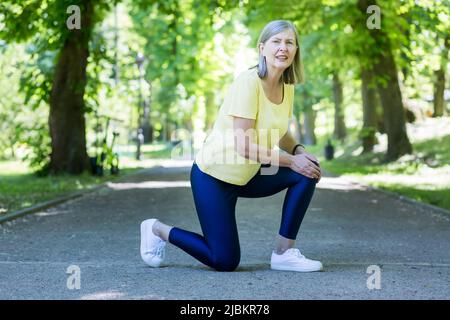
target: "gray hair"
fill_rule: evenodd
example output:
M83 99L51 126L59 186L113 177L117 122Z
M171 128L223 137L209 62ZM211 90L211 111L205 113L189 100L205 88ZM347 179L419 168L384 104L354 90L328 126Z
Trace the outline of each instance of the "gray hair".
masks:
M299 36L296 28L292 22L285 20L275 20L268 23L263 29L259 37L257 44L258 51L259 53L259 44L264 43L273 36L279 33L288 29L292 30L295 34L297 47L295 55L292 64L283 72L282 79L284 83L288 84L292 84L303 83L304 81L303 65L301 59L300 49L299 44ZM258 70L258 76L261 78L265 78L267 75L267 66L265 57L259 54L259 62L257 66Z

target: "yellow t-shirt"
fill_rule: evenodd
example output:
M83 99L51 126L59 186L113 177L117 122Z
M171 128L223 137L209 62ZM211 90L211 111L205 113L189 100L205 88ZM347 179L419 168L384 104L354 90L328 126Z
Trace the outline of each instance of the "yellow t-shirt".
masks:
M240 156L234 149L233 116L251 119L255 119L255 129L252 133L254 142L269 149L273 148L287 131L289 121L292 116L294 85L284 84L282 103L276 104L270 101L265 95L260 78L257 74L257 69L253 68L243 72L236 78L228 90L211 132L207 137L195 158L195 162L202 171L220 180L237 185L245 185L258 171L261 164L255 161Z

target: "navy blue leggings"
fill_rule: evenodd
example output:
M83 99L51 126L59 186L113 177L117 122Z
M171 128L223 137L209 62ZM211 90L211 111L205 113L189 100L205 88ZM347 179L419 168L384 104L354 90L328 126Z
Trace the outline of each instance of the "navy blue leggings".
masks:
M219 271L234 271L240 262L240 247L235 216L235 207L238 197L254 198L270 196L288 188L283 205L281 224L279 234L286 238L295 240L301 223L308 207L314 192L317 179L312 179L302 175L286 167L280 167L275 175L260 175L261 170L244 186L235 185L217 179L201 171L194 161L191 171L190 178L195 205L202 229L203 235L173 227L169 234L169 241L203 263Z

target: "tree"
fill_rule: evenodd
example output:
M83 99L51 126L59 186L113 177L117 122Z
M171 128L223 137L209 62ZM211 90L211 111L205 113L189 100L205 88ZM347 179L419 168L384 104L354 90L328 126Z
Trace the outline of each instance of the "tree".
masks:
M372 70L365 67L366 66L361 66L361 89L363 109L363 128L361 132L362 143L363 147L363 153L372 151L375 144L375 134L377 126L376 101L376 90L374 85L373 78Z
M386 33L381 29L374 28L367 31L368 36L372 39L375 45L368 53L373 61L373 71L377 82L377 86L384 112L384 118L388 139L388 147L386 156L386 160L390 161L395 160L401 156L412 152L412 147L407 136L401 91L399 85L397 73L397 68L392 49L391 41ZM358 0L357 6L361 13L364 23L367 16L367 8L372 5L377 5L376 1L372 0ZM365 27L367 23L358 24Z
M22 41L31 40L35 41L38 55L44 55L54 51L53 70L50 76L46 77L46 82L51 84L51 89L41 95L42 100L50 104L50 109L48 121L51 139L51 157L49 167L50 173L62 173L79 174L88 168L89 164L86 150L85 125L85 115L86 107L84 99L86 84L86 70L89 54L89 44L95 23L101 19L102 15L109 7L106 1L73 0L51 0L41 1L33 0L31 1L3 1L0 7L0 17L5 27L0 34L8 41ZM40 90L35 86L32 90ZM76 26L79 20L81 25Z
M162 121L162 126L181 127L193 129L194 115L206 112L205 120L210 123L217 108L215 97L218 91L223 90L223 83L233 75L226 73L224 69L233 62L218 60L217 46L225 50L228 42L215 37L219 33L227 34L231 28L228 23L233 17L230 12L236 3L223 1L177 0L170 0L162 2L135 1L131 3L130 15L132 18L135 32L140 35L143 40L143 47L144 55L147 59L145 76L147 81L152 83L155 98L153 102L154 110ZM166 133L166 139L170 134L170 130L161 130Z
M339 75L335 70L333 73L333 93L335 109L334 124L334 135L337 139L342 140L346 137L346 129L344 117L343 102L343 86L340 80Z
M440 62L439 69L435 71L434 75L435 75L434 81L433 104L434 110L433 117L443 116L445 111L445 95L446 75L446 71L448 64L449 59L448 58L450 46L450 35L447 35L444 39L444 47L442 50Z
M82 6L82 16L81 29L69 32L60 50L53 77L52 90L50 96L50 109L49 124L52 140L52 150L50 168L53 173L67 172L77 174L83 172L88 166L88 158L86 150L85 125L84 111L85 107L84 100L84 95L86 83L86 70L89 53L89 42L93 26L93 4L89 1L83 1Z
M414 44L414 53L410 53L420 65L420 72L431 79L433 86L433 117L442 116L445 112L445 104L444 93L446 85L446 74L449 60L450 36L450 2L446 0L444 1L422 1L414 3L411 7L409 15L411 20L410 27L410 34L411 40Z

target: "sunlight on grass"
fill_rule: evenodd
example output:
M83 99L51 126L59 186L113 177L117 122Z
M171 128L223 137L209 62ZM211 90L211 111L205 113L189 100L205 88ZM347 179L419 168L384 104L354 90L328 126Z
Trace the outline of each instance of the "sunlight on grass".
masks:
M422 122L407 125L408 133L410 140L413 145L414 154L404 156L393 162L383 163L386 141L386 135L379 135L378 144L373 153L361 154L362 149L360 143L356 138L355 131L350 130L350 137L344 145L335 141L335 159L331 161L323 160L323 152L324 140L320 137L320 144L310 149L316 152L324 169L328 171L359 182L391 191L431 204L450 209L450 160L450 116L441 118L428 118Z
M6 176L20 174L24 174L31 173L30 169L26 163L18 160L14 161L0 161L0 176Z
M105 173L103 177L93 176L87 172L77 176L65 175L57 176L37 177L28 167L26 163L18 161L0 161L0 214L3 214L28 207L36 204L90 188L108 181L114 181L128 173L134 172L143 168L149 168L157 165L161 165L165 160L170 159L172 145L168 143L156 143L142 146L142 156L140 161L135 160L135 154L136 146L124 146L120 158L119 166L121 170L119 175L115 176L110 174L109 170L105 167Z
M120 167L123 168L147 168L155 166L160 164L165 159L149 159L135 160L137 159L126 157L128 158L122 158L120 161Z
M407 123L407 129L408 135L412 143L417 143L433 139L441 138L446 136L450 136L450 117L440 117L438 118L425 118L424 121L418 122L413 124Z
M166 149L171 146L170 145L169 143L157 143L153 144L145 144L141 146L141 152L146 153L156 152L161 151ZM135 154L137 149L137 145L133 145L129 144L131 145L120 145L115 147L116 152L126 154Z
M108 187L115 190L120 190L141 189L145 189L168 188L182 188L180 187L191 188L190 181L145 181L141 182L115 183L109 182L107 183Z
M422 190L434 190L450 188L450 172L447 171L440 174L436 172L433 176L417 174L411 175L398 174L382 173L362 175L353 175L351 174L345 175L349 177L361 179L363 182L371 184L398 185L402 185L406 187L413 187Z

